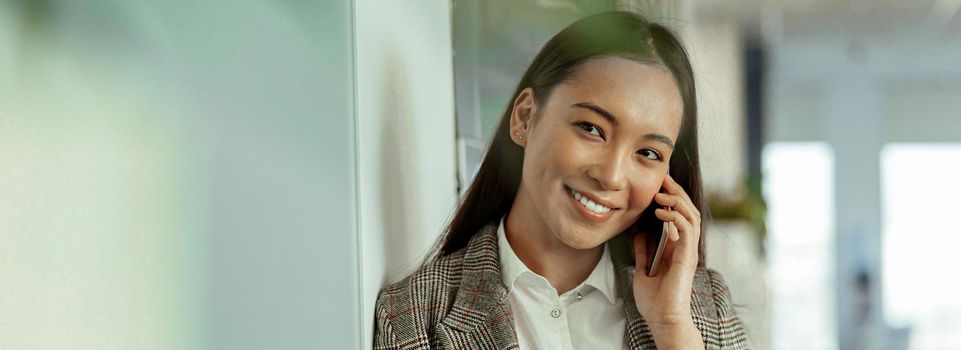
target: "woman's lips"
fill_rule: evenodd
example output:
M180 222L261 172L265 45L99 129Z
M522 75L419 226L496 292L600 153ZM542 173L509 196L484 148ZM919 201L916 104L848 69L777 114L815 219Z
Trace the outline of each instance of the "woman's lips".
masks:
M599 223L607 220L612 217L613 212L618 209L612 209L604 213L597 213L590 210L586 207L578 200L574 196L571 189L566 186L564 186L570 200L576 209L582 216L590 221Z

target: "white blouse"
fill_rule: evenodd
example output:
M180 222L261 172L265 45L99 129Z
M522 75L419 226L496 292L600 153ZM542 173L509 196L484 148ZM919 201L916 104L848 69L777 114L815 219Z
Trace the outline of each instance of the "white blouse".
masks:
M628 349L628 344L623 300L617 295L613 265L610 259L609 249L605 243L603 255L587 279L578 286L562 295L543 277L528 269L516 255L506 239L503 219L498 227L499 257L503 283L508 292L520 349Z

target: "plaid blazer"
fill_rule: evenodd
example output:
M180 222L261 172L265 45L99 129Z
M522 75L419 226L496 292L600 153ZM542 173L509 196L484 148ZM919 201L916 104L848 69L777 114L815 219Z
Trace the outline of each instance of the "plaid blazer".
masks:
M489 225L471 239L466 248L435 260L401 281L387 286L380 292L375 308L374 349L519 349L511 309L506 289L501 282L496 225ZM740 319L731 306L729 290L719 273L709 268L698 267L694 278L691 305L694 324L700 332L707 349L748 349L748 339ZM617 266L618 288L623 299L630 349L656 349L653 337L643 317L638 313L632 292L633 266Z

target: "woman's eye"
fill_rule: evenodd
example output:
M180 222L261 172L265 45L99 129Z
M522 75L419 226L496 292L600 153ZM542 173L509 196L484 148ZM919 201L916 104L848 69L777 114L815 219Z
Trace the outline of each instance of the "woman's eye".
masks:
M598 127L593 124L586 122L579 122L577 125L585 131L589 133L603 138L603 135L601 131Z
M660 160L661 158L660 154L657 152L653 150L649 149L643 149L639 151L637 151L641 154L646 158L653 160Z

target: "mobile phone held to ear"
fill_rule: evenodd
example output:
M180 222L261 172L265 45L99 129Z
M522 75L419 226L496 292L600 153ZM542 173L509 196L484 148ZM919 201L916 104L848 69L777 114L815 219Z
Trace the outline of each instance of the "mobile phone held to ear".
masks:
M645 210L633 225L634 233L643 235L648 255L647 261L635 261L636 268L641 269L643 264L647 276L651 277L656 275L666 245L670 236L670 226L672 223L662 220L655 215L655 209L659 207L671 211L672 207L664 207L653 201L650 206ZM663 186L660 190L661 193L667 193Z
M646 211L637 222L639 231L645 233L645 240L648 251L648 261L646 261L646 276L651 277L656 275L658 268L670 234L670 222L659 219L654 213L654 208L649 208L650 210ZM666 190L662 186L658 192L666 194ZM671 212L672 207L660 207ZM660 205L652 201L655 207ZM642 262L634 262L639 265ZM668 174L671 172L668 168Z
M650 258L647 264L648 269L647 269L646 273L648 277L652 277L655 275L670 233L669 225L672 223L663 220L660 234L657 240L656 247L654 250L654 254L648 254ZM670 211L672 207L663 207ZM652 246L650 243L648 247Z

